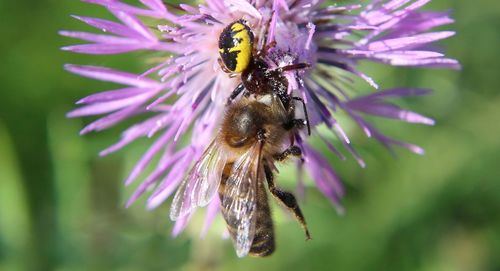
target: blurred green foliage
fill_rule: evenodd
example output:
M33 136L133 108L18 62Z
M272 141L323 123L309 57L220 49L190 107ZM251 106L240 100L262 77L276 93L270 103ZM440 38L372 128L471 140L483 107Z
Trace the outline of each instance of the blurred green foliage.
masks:
M397 160L376 143L355 130L350 133L369 166L361 170L352 159L344 162L332 156L330 160L345 182L348 191L344 201L347 212L344 216L337 215L328 201L311 186L307 187L303 210L307 217L313 240L306 242L300 229L293 220L274 206L278 249L272 257L265 259L237 259L230 241L219 238L224 223L219 219L204 239L198 238L203 216L197 216L186 231L175 239L170 236L172 224L168 219L168 203L153 211L145 211L143 199L126 210L123 204L135 187L123 188L121 182L151 141L142 139L116 154L101 158L96 153L117 139L124 124L105 132L79 137L78 130L91 119L66 119L65 114L78 98L108 88L108 84L79 77L63 71L63 63L104 65L134 71L144 70L147 64L134 61L146 54L136 53L120 56L89 56L62 52L58 48L76 42L56 34L61 29L90 29L68 15L73 14L111 18L103 8L75 1L46 0L38 1L0 1L1 63L0 72L0 270L356 270L417 270L440 271L500 270L500 94L500 65L498 59L500 40L500 2L491 0L434 0L429 8L441 10L452 9L456 23L450 27L459 33L442 44L449 55L460 60L463 65L462 72L439 70L397 69L370 64L364 67L383 87L412 86L436 89L432 96L402 101L406 106L438 119L435 127L416 126L376 119L377 124L387 134L422 145L428 151L422 158L399 149ZM283 186L293 188L293 175L285 170L280 179Z

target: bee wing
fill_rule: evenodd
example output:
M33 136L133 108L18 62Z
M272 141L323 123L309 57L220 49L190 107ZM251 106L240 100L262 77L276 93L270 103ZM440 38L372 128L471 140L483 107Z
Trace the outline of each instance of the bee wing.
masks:
M225 186L226 188L222 201L222 205L226 210L226 216L232 219L231 224L236 226L236 232L233 239L238 257L243 257L248 254L255 234L255 225L256 201L258 174L257 170L259 166L260 154L262 143L256 143L242 156L234 164L230 175Z
M226 162L226 155L217 143L217 139L215 139L205 151L201 157L193 167L189 173L183 180L176 193L173 200L170 212L170 218L174 221L189 214L197 207L207 205L215 194L219 186L223 169Z

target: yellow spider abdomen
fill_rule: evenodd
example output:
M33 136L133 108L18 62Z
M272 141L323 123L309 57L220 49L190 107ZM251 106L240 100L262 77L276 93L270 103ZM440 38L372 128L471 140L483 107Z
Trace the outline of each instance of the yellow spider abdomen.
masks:
M219 38L219 51L222 61L228 70L235 73L242 73L248 66L252 57L253 43L253 35L247 24L242 20L238 20L227 26L222 32Z

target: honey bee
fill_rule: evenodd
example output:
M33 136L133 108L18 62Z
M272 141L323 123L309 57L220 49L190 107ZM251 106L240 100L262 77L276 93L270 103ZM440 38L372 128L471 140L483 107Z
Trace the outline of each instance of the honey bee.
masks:
M239 257L249 255L262 257L272 254L275 249L273 223L267 197L265 182L273 197L293 214L303 228L307 240L311 238L303 215L293 194L280 189L275 185L273 172L276 162L285 161L291 156L301 157L301 148L293 144L296 133L307 125L308 129L307 112L304 105L305 120L296 118L294 101L300 99L287 94L288 82L282 73L287 70L304 68L306 65L298 64L270 70L261 54L241 50L253 50L253 36L249 28L241 19L231 24L222 32L220 46L221 63L227 72L241 72L242 82L231 94L220 129L215 138L192 169L183 180L174 197L170 215L172 221L188 215L197 207L207 205L217 192L221 203L221 211ZM238 100L237 96L244 90L244 95ZM233 43L229 42L227 37L233 37Z
M294 196L290 193L283 191L275 186L273 170L275 161L285 161L290 155L301 156L300 148L292 145L283 150L285 144L288 137L297 127L289 127L285 124L290 122L292 116L285 111L279 99L275 96L265 97L271 101L261 102L262 98L244 97L227 108L219 133L181 184L174 197L171 212L171 219L175 220L192 212L196 206L206 206L217 190L221 201L221 210L228 227L229 232L234 242L238 256L242 257L248 254L255 256L266 256L271 254L275 249L273 225L267 198L264 180L267 181L268 189L275 198L293 213L303 228L307 239L310 235L303 215Z

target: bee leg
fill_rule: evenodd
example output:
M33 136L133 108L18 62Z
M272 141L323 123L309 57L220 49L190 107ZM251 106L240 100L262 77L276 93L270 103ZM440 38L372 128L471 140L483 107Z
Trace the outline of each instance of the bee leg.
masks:
M305 121L307 125L308 134L309 136L311 135L311 131L309 119L308 112L305 103L303 99L299 97L292 97L293 100L300 101L302 103L304 114L306 120Z
M301 156L302 154L302 153L301 149L297 146L290 146L290 147L281 153L279 154L274 155L274 159L281 161L285 160L289 155L297 156Z
M227 101L227 104L231 104L234 99L236 99L236 98L245 88L243 84L244 83L240 83L233 91L229 97Z
M276 187L274 183L274 177L272 172L268 165L264 163L264 169L269 189L272 195L282 204L292 212L299 223L302 227L304 231L307 240L311 239L311 237L304 217L293 194L289 193L290 192L283 191Z

